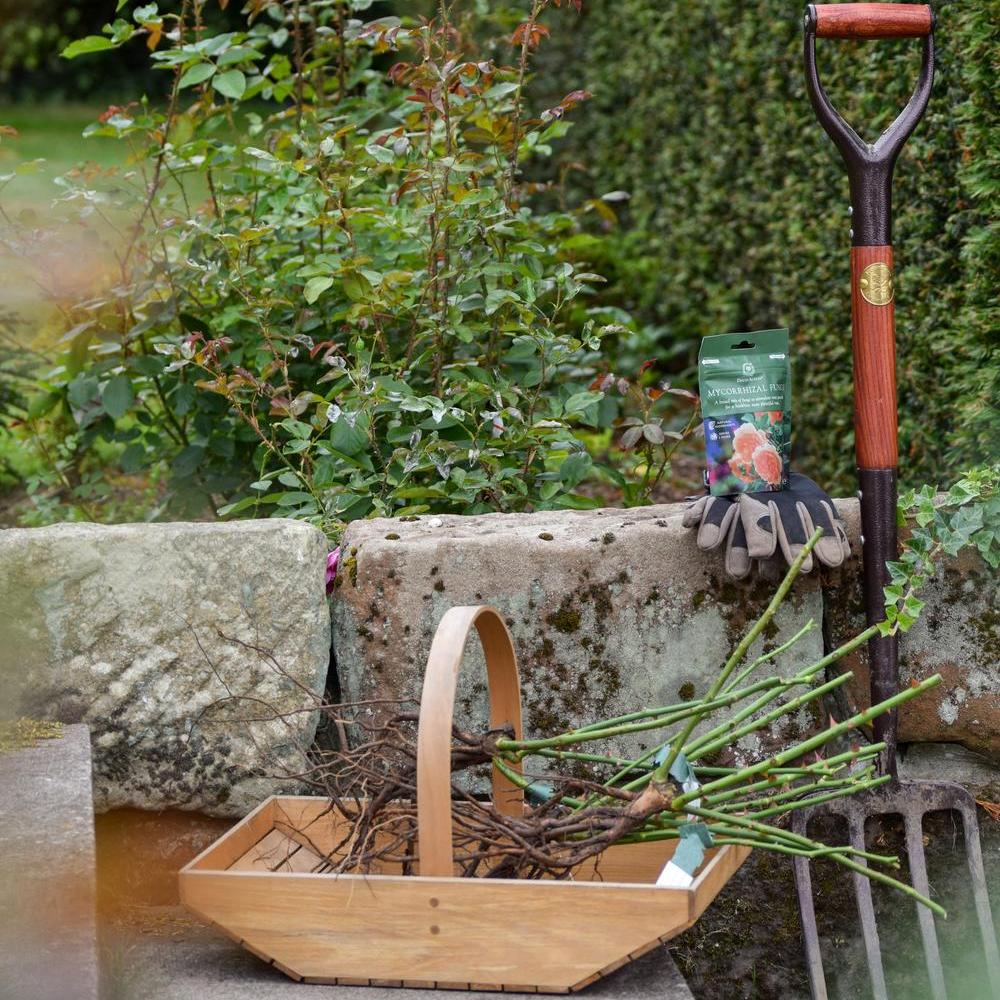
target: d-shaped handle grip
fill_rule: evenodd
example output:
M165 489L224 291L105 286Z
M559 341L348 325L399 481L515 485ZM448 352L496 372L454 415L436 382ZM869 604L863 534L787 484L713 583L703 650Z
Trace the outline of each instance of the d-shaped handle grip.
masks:
M805 16L804 51L807 91L818 119L841 153L849 175L852 210L852 241L855 246L883 246L891 244L891 181L896 158L925 111L932 88L934 63L934 24L931 9L923 4L844 4L808 5ZM874 143L868 143L845 121L832 105L821 84L816 63L816 38L824 36L834 38L858 37L869 38L901 37L908 35L923 36L922 62L917 84L908 102L895 120Z
M886 3L840 3L813 5L809 8L813 15L814 32L818 37L876 39L900 37L921 37L929 35L933 29L934 16L930 5Z

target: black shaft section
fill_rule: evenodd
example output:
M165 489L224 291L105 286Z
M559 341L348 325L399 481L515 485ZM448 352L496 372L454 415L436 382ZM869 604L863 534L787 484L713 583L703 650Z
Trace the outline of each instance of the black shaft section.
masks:
M863 158L850 151L843 154L848 172L851 197L851 238L853 246L883 246L892 244L892 226L891 195L894 160L887 163L866 163Z
M896 516L897 492L897 474L895 469L859 469L863 547L863 586L867 623L873 625L885 620L885 601L883 589L890 581L886 563L898 557ZM891 697L899 691L898 638L894 635L869 640L870 693L873 704ZM883 773L896 775L896 753L898 726L898 710L894 709L873 721L875 741L885 741L887 747L883 757Z

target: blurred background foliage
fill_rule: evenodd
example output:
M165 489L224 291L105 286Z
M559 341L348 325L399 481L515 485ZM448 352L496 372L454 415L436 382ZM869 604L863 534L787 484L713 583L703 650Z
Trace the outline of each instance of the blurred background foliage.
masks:
M464 279L548 302L567 264L585 276L585 297L548 318L556 345L591 344L547 373L556 415L573 392L600 398L547 459L535 451L530 428L513 465L535 471L497 492L457 483L445 462L446 496L398 497L397 509L515 509L561 503L639 503L679 496L697 486L700 462L683 405L663 410L662 384L695 389L697 343L704 334L787 325L793 336L795 466L839 494L853 490L847 180L838 156L812 115L802 81L800 3L663 0L458 0L446 8L462 36L443 40L467 57L509 66L501 85L515 84L526 22L532 25L522 108L495 90L488 99L495 121L524 120L517 192L497 180L500 199L520 213L522 247L536 246L534 271L498 278L497 260L471 259ZM216 200L244 211L252 191L282 200L245 151L302 145L302 183L325 184L318 146L332 118L313 112L308 95L256 84L253 55L237 55L214 73L242 71L240 93L203 81L182 91L183 137L190 147L155 194L155 212L141 209L162 138L172 75L153 69L169 40L152 25L181 11L182 3L49 2L0 0L0 122L19 133L0 134L1 203L8 250L0 314L0 522L39 523L77 515L110 519L261 510L247 486L285 476L285 497L305 491L291 469L269 468L233 410L205 446L216 464L192 506L192 473L170 441L170 418L155 397L166 386L144 381L159 364L140 357L167 356L190 334L178 308L163 314L176 329L149 322L148 302L168 280L197 287L177 248L194 248L197 266L220 266L204 246L225 234ZM997 294L1000 265L997 75L1000 50L999 0L940 0L936 84L928 114L900 157L895 189L901 474L905 483L949 482L960 469L1000 454ZM820 70L835 102L865 135L877 135L905 103L919 64L918 44L820 42ZM359 42L361 24L396 15L410 25L441 14L438 2L302 1L333 32L338 9L357 20L351 38L362 60L348 82L348 117L363 120L365 99L382 122L399 119L400 83L386 75L400 54ZM196 2L200 38L246 29L260 15L291 18L297 2ZM77 327L115 298L133 297L118 335L108 328L89 363L80 362ZM114 50L64 59L58 54L74 40L97 36L118 16L142 29ZM371 161L372 149L347 144L345 170L380 185L390 212L395 165ZM292 71L329 94L340 91L334 47L299 72L290 41L277 44ZM129 255L146 269L115 283L115 226L132 241L136 214L144 214L143 252ZM251 236L276 270L298 219L289 215L269 234ZM433 141L420 165L428 178L451 176L438 111ZM113 105L138 124L82 130ZM226 190L214 192L198 160L214 149ZM195 410L218 416L227 397L199 388ZM83 364L98 410L69 397ZM500 373L514 414L521 358ZM66 214L91 198L89 212L107 216L96 228ZM302 293L309 261L297 260L286 291ZM625 449L615 427L648 426L637 444ZM492 138L501 159L510 155L510 125ZM477 208L466 204L455 218L475 231ZM308 128L287 117L280 108L305 108ZM509 335L534 335L525 312ZM471 161L489 152L478 138L465 151ZM175 220L184 217L192 243L183 244ZM148 342L140 351L129 345L132 328ZM206 339L224 332L202 321ZM479 160L473 176L491 174ZM599 324L600 348L588 333Z
M620 226L604 246L608 256L597 265L610 280L604 294L659 329L655 354L666 355L683 345L690 361L701 335L788 325L793 336L795 465L841 494L853 488L853 454L847 178L838 153L816 122L803 86L801 4L721 0L705 5L678 0L588 0L576 31L554 38L537 83L557 90L571 80L594 94L567 140L568 158L585 164L588 182L600 189L622 189L631 195ZM938 1L936 81L927 115L905 147L897 165L894 197L901 476L910 483L941 480L964 465L1000 454L1000 368L996 352L1000 330L1000 149L997 74L1000 69L1000 4L993 0ZM919 42L818 42L819 70L835 105L862 134L874 139L906 102L919 68Z

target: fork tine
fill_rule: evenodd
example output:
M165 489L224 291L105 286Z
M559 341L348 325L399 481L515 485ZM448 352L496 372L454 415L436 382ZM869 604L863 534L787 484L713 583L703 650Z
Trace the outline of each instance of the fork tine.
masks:
M958 801L955 805L962 817L965 844L979 926L985 954L988 975L993 995L1000 997L1000 955L989 900L978 825L974 804L964 801Z
M793 860L793 865L805 950L812 1000L828 1000L828 995L820 948L818 931L812 894L809 859L796 856Z
M881 956L880 942L872 898L871 884L868 878L856 872L851 874L854 881L856 898L862 929L863 944L865 948L872 985L874 1000L888 1000L888 996ZM858 850L865 851L864 822L864 815L852 810L849 819L850 840L853 847ZM868 866L864 859L857 858L858 864Z
M916 907L923 944L928 975L934 1000L947 1000L947 994L933 916L930 910L917 902ZM906 844L912 884L923 895L929 897L930 893L922 835L922 811L908 810L904 814Z

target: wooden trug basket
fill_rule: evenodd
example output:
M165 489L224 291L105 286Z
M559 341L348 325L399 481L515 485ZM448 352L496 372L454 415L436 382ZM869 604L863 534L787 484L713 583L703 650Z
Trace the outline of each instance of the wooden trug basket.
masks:
M676 841L614 846L576 871L573 880L523 880L455 877L451 838L450 745L455 689L465 645L473 626L479 631L488 670L491 729L508 723L521 736L520 690L514 647L504 622L492 607L456 607L444 614L432 644L423 686L418 737L417 795L419 874L405 876L387 866L380 874L328 874L323 857L341 838L347 822L325 798L290 796L271 797L179 872L181 899L190 910L296 980L319 983L562 993L579 990L691 926L749 854L749 848L730 846L710 850L688 889L658 888L654 882L676 847ZM524 809L522 791L495 770L492 791L497 808L508 814Z

